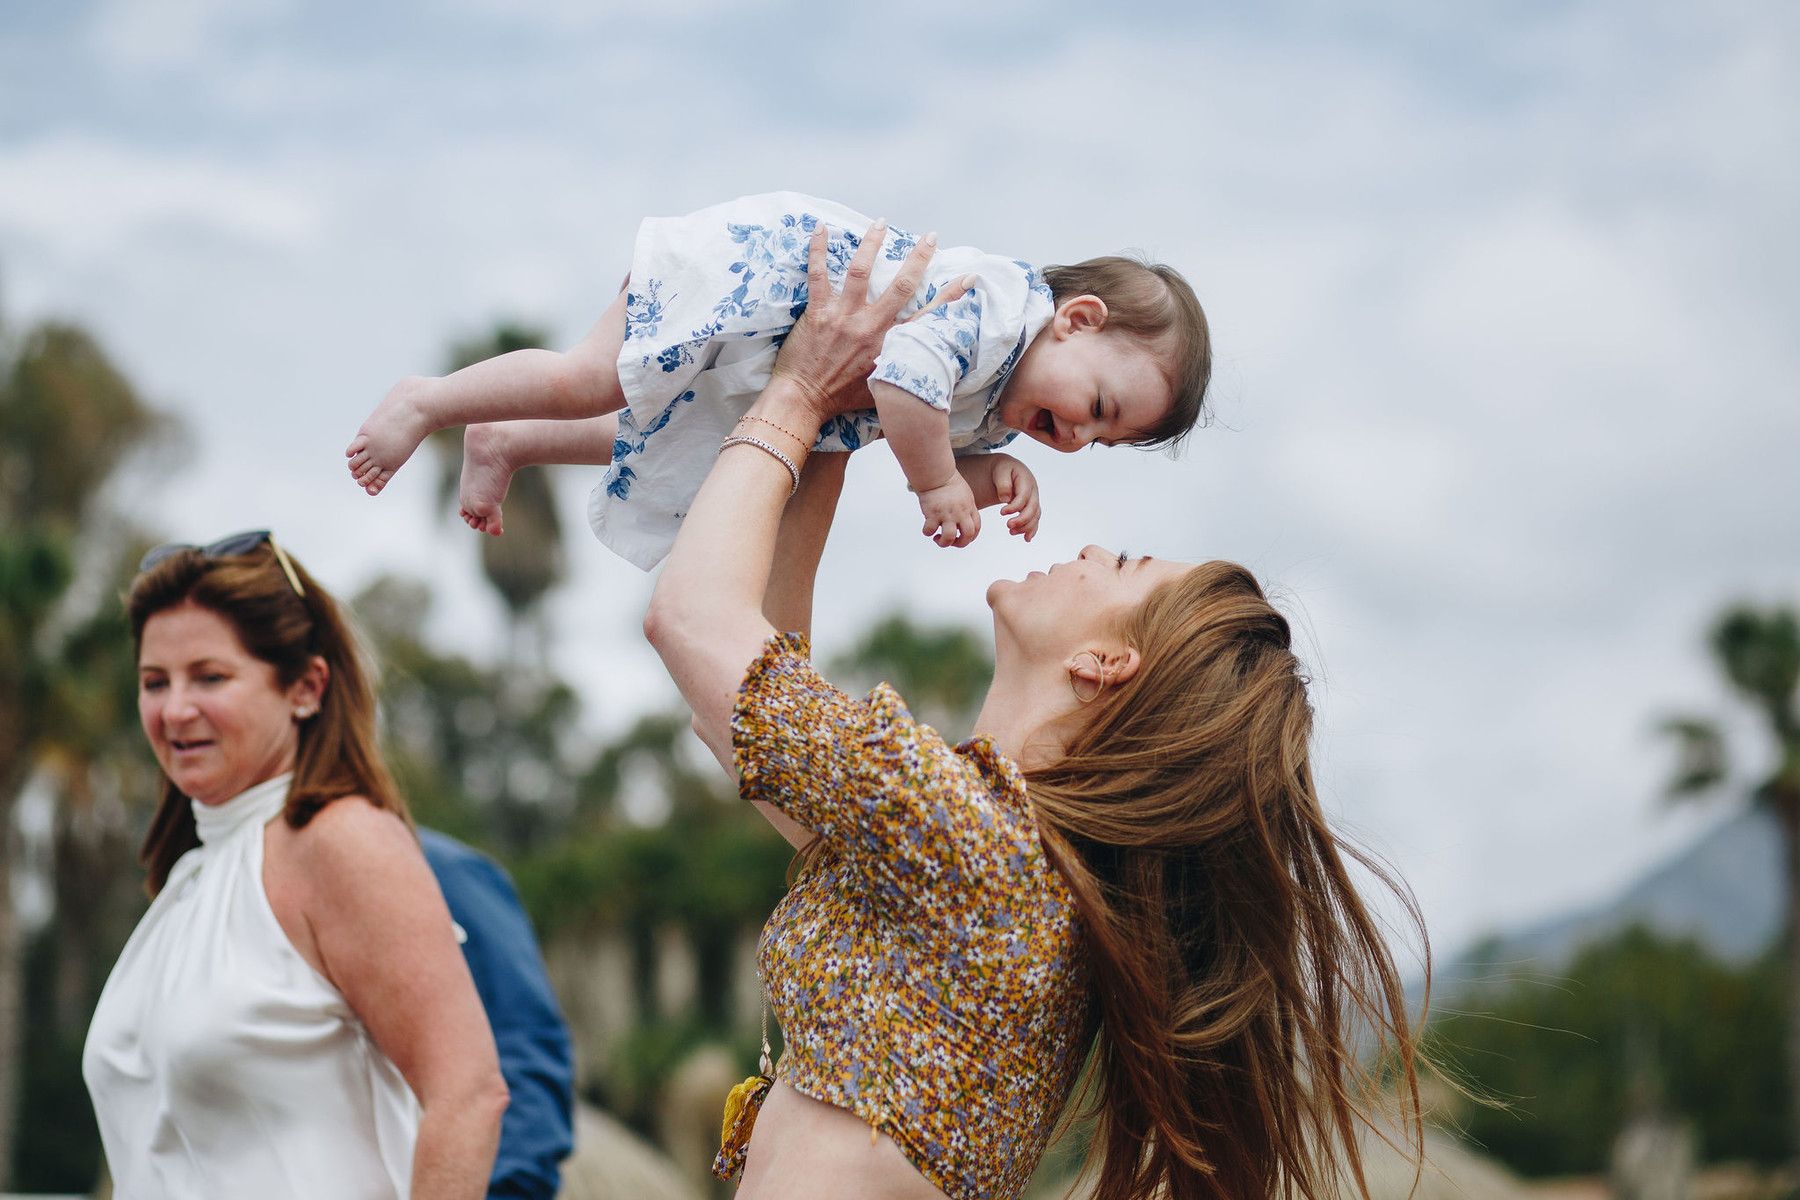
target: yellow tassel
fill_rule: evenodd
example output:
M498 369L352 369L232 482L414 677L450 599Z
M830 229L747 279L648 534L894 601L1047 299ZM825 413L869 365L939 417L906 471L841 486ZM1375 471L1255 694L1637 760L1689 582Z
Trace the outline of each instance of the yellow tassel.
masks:
M721 1134L721 1143L729 1139L732 1131L747 1102L760 1085L766 1085L767 1080L760 1075L750 1077L732 1088L726 1099Z
M742 1170L751 1134L762 1103L774 1081L766 1075L756 1075L732 1088L726 1099L721 1134L721 1147L712 1167L715 1177L729 1179Z

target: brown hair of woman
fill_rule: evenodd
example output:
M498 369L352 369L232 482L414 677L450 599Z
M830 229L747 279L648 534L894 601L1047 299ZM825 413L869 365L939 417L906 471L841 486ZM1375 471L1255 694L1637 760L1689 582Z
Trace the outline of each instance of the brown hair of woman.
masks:
M1322 811L1308 761L1313 715L1287 623L1243 567L1211 561L1158 588L1121 631L1143 663L1135 676L1097 697L1092 719L1057 764L1029 773L1028 786L1040 830L1082 913L1101 1022L1086 1099L1096 1123L1088 1167L1098 1172L1097 1200L1332 1196L1346 1175L1366 1195L1355 1127L1378 1101L1366 1033L1393 1047L1405 1141L1422 1153L1414 1040L1397 969L1380 929L1351 883L1346 861L1359 863L1397 895L1424 943L1422 920L1410 895L1379 863L1335 838Z
M267 543L245 554L210 558L193 549L176 552L136 577L125 601L136 653L141 650L144 627L152 615L190 603L224 618L249 654L273 666L282 687L297 681L314 655L324 658L331 674L318 711L301 724L294 776L284 815L291 828L302 829L321 808L342 796L357 795L411 823L406 807L377 747L374 665L337 602L289 555L305 596L298 594ZM175 861L199 842L189 800L165 776L163 794L139 855L148 872L146 887L152 897L161 889Z

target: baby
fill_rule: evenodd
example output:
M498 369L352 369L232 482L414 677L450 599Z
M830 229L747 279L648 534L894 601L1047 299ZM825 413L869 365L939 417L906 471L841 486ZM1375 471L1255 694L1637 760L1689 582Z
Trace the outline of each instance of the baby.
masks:
M844 206L791 192L741 198L683 217L643 221L625 288L588 335L567 354L525 349L483 361L442 378L407 378L391 390L346 449L357 483L375 495L432 430L467 424L460 503L464 520L477 531L501 533L501 504L514 469L539 461L611 464L590 502L589 518L599 539L646 571L664 557L718 449L768 380L778 347L807 304L807 249L816 226L826 224L830 277L839 283L871 222ZM885 436L925 517L924 532L942 546L966 546L980 530L978 509L999 504L1012 533L1033 537L1040 517L1036 480L1022 462L997 450L1021 432L1064 453L1095 443L1163 447L1182 440L1201 416L1210 367L1209 333L1201 307L1185 281L1169 268L1116 256L1042 270L965 246L937 250L910 319L889 331L868 384L874 408L834 418L820 430L814 449L844 452ZM871 292L887 286L917 239L884 224ZM942 305L932 302L955 283L967 290Z

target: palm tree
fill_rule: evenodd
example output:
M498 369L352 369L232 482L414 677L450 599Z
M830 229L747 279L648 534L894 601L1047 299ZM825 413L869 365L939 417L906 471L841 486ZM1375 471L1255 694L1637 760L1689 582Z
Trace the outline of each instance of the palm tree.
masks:
M1752 802L1768 806L1778 818L1784 836L1788 889L1789 1016L1788 1039L1792 1148L1800 1153L1800 694L1800 622L1793 608L1740 605L1727 610L1715 623L1709 640L1716 662L1733 689L1760 715L1774 740L1777 758L1772 770L1747 792ZM1679 756L1668 791L1679 798L1716 791L1730 776L1727 742L1722 728L1709 717L1685 715L1667 719L1662 730L1676 740Z
M106 740L109 706L85 704L91 650L80 628L90 617L69 602L82 565L110 573L132 535L128 524L106 508L106 486L130 454L150 441L165 419L145 404L87 333L71 325L49 322L30 331L0 362L0 1178L10 1169L18 1092L23 938L12 904L14 806L34 772L59 762L66 766Z
M501 538L481 538L483 572L507 607L511 637L509 657L515 666L525 666L527 637L534 643L532 666L543 669L546 646L538 604L546 593L563 579L565 568L561 530L550 473L542 466L529 466L514 474L506 500L506 534ZM503 321L483 337L454 344L445 370L449 372L514 350L540 348L549 338L544 330ZM439 450L441 499L446 503L456 495L460 479L463 431L455 429L434 434L433 445Z

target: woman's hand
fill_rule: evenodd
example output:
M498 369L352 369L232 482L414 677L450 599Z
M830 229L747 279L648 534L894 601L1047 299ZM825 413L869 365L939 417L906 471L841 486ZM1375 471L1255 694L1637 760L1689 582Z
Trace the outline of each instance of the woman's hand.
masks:
M926 234L914 247L895 279L877 298L869 299L868 288L876 257L887 230L886 221L878 221L867 231L845 275L843 292L833 293L826 265L827 228L822 224L815 228L809 254L807 308L788 335L774 365L771 382L786 381L806 397L811 415L819 425L832 416L870 406L866 383L885 336L906 304L916 295L936 245L936 234Z

